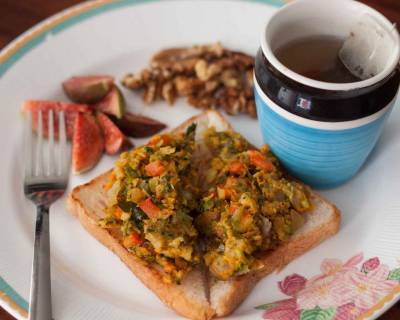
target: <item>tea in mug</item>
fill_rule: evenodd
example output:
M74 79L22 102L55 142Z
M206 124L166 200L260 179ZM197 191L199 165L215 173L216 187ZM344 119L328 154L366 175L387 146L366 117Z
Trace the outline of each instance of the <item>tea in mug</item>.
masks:
M343 44L344 39L333 36L314 36L301 39L298 39L283 45L275 50L274 54L281 63L293 71L301 75L315 80L334 83L348 83L362 80L352 74L344 65L339 58L338 54Z

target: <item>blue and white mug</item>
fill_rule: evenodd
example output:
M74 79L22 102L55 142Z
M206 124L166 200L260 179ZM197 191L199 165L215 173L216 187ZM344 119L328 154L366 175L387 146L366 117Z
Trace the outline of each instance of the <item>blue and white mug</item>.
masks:
M400 71L398 65L400 53L399 35L390 22L378 12L363 4L352 0L298 0L282 8L268 22L262 35L260 48L256 57L254 77L256 106L264 141L277 156L289 173L316 188L329 188L337 186L345 182L357 173L376 144L396 99L400 81ZM363 15L367 15L375 20L389 37L390 50L386 53L385 62L374 76L365 80L349 83L331 83L314 80L303 76L285 67L274 55L274 50L292 40L315 36L327 35L345 38L349 35L351 27Z

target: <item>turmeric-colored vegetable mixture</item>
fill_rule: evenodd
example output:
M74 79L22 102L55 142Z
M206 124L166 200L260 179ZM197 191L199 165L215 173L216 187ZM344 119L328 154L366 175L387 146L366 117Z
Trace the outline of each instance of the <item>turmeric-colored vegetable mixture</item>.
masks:
M110 200L106 218L100 222L102 227L109 228L119 227L122 233L123 245L131 252L145 261L157 263L164 274L164 281L179 283L187 272L199 261L199 256L195 249L195 241L197 237L197 232L193 225L193 220L189 213L197 206L194 195L195 188L187 183L192 175L191 164L194 147L195 126L190 126L184 134L164 134L153 137L148 144L121 155L106 187Z
M201 214L195 219L201 233L205 238L206 247L204 257L205 262L213 275L220 279L226 280L233 276L243 274L262 266L256 256L258 252L275 248L280 243L286 240L303 224L304 220L302 213L312 208L306 190L302 185L284 178L277 160L269 151L267 146L262 147L260 151L254 150L240 134L228 131L217 132L212 128L205 133L205 141L213 154L211 165L206 173L206 177L209 188L200 201L200 208Z
M263 265L257 258L257 254L263 251L273 249L292 235L304 222L303 213L312 209L307 190L301 185L285 178L277 160L265 146L259 151L254 149L240 134L230 131L218 132L212 127L205 132L204 141L211 153L211 160L206 162L205 167L197 168L192 160L195 147L195 124L181 134L166 134L156 136L146 145L122 154L116 164L106 188L110 200L105 217L100 223L102 227L117 230L122 235L121 242L127 249L145 262L156 263L163 274L166 282L180 283L185 275L201 260L197 247L202 247L205 264L216 278L225 280L258 268Z

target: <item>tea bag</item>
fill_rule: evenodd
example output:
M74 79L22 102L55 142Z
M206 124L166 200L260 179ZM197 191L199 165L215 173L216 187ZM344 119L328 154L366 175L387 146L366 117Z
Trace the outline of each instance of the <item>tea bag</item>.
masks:
M339 52L339 58L348 70L355 76L363 80L367 79L374 76L380 72L385 68L387 62L394 44L393 34L392 33L395 29L395 24L389 32L381 26L377 20L367 14L363 14L360 19L351 29L349 35L344 42L342 47Z

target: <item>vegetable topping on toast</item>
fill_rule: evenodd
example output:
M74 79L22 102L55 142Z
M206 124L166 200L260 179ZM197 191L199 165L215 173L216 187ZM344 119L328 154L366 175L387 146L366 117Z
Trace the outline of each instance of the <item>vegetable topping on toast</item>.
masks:
M234 276L243 274L263 266L257 258L257 253L276 248L281 242L285 241L303 224L304 220L302 213L311 210L311 205L307 190L300 184L287 179L280 168L278 161L269 150L267 146L262 147L260 151L253 149L250 145L240 134L229 131L218 132L212 127L205 132L205 143L213 155L209 169L204 173L208 188L199 203L199 214L196 219L196 224L205 243L204 261L206 265L214 276L225 281Z
M164 134L153 137L148 144L121 155L112 174L110 180L106 186L109 200L106 219L101 220L100 225L105 228L117 228L122 236L122 244L131 252L146 262L157 264L164 276L166 282L180 283L182 279L200 260L196 243L201 240L205 264L216 278L226 280L262 267L262 262L256 257L259 253L274 249L303 225L304 221L303 213L312 209L308 191L304 186L287 178L282 171L278 162L266 145L257 151L239 134L232 131L217 132L214 128L207 129L204 136L204 142L209 152L210 161L206 161L205 167L199 168L193 158L195 147L195 124L187 129L186 134Z
M193 223L193 219L190 214L196 208L195 195L196 190L193 186L189 186L189 181L195 179L191 164L194 148L195 124L183 134L165 134L153 137L148 144L125 153L121 154L111 175L111 179L105 187L107 191L109 200L106 218L99 222L102 227L119 229L122 236L122 244L131 252L144 261L157 264L162 272L165 281L179 283L187 272L195 265L199 263L199 255L195 248L195 242L198 235Z

